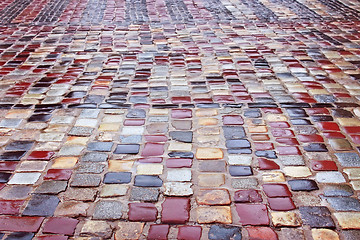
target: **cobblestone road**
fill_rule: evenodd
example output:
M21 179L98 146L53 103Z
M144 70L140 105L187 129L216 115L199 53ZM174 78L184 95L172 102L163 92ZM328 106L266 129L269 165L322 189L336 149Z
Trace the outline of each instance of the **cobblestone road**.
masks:
M356 0L82 0L2 0L0 7L0 239L94 240L99 239L173 239L196 240L200 239L305 240L360 240L360 82L360 2Z

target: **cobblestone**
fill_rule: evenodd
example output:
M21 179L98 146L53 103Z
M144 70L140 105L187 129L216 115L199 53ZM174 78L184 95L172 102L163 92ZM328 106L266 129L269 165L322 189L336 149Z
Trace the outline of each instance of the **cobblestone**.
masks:
M303 1L281 0L155 0L116 1L108 0L3 0L0 6L0 239L200 239L359 239L359 232L360 102L360 59L359 34L360 8L357 0L315 0Z

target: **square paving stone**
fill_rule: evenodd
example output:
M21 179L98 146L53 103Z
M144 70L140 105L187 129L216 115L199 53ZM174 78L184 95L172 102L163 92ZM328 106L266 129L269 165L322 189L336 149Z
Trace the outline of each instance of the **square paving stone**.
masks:
M165 224L152 224L150 226L147 238L149 240L164 239L168 239L168 235L170 227L169 225Z
M315 177L318 182L323 183L345 183L346 181L344 177L341 172L327 172L323 171L325 172L318 172Z
M194 134L190 131L171 131L173 132L169 132L170 137L174 140L187 143L192 143L193 135Z
M119 201L107 200L104 200L97 202L95 206L95 210L93 215L93 219L110 220L120 219L122 215L122 210L123 206L121 202Z
M5 147L5 150L16 151L27 151L31 149L34 143L35 142L27 141L16 141L12 142Z
M124 196L127 194L128 190L129 187L125 185L111 184L107 184L103 186L100 192L100 197L111 197Z
M20 209L24 203L26 201L20 200L0 200L0 214L13 215L17 215L20 213Z
M132 135L128 136L120 136L120 139L121 143L137 143L141 142L142 136L140 135Z
M231 176L248 176L253 175L252 168L248 166L231 165L230 167L229 165L229 172Z
M103 172L105 168L105 164L101 163L91 162L82 162L78 168L77 168L76 172L79 173L89 173L98 174Z
M44 194L57 194L61 192L65 191L65 190L67 186L67 181L44 181L35 191L35 193Z
M132 221L137 221L154 222L156 221L158 212L156 206L155 208L155 204L149 203L129 203L129 214L128 212L129 220Z
M145 175L138 175L136 176L135 177L135 181L134 185L136 186L143 187L161 187L163 183L163 182L159 176Z
M94 131L94 128L86 127L76 126L74 127L70 130L68 134L72 136L91 136L93 131Z
M81 160L85 162L106 162L108 158L108 154L104 153L96 152L88 152L84 154Z
M268 212L265 204L235 204L236 208L236 210L240 218L240 223L244 225L268 225L270 222L268 215Z
M5 152L1 154L0 155L0 160L11 161L19 161L26 153L26 151L8 151L10 152Z
M227 239L240 240L242 239L241 229L240 227L225 225L212 225L208 233L208 238L211 240Z
M289 180L288 182L290 186L292 191L311 191L320 189L318 187L318 186L316 182L312 180L302 179L298 179L300 180Z
M7 128L17 128L20 124L22 121L22 119L3 119L0 123L0 127Z
M233 188L238 189L253 189L257 188L258 184L258 182L256 178L253 178L249 177L247 178L233 178L231 182Z
M189 220L190 212L189 214L190 208L190 199L187 198L169 197L165 199L166 200L162 203L162 207L161 218L162 223L179 224L183 224L187 222Z
M242 127L224 126L223 129L225 138L228 139L241 139L246 137L246 134L244 128Z
M20 200L28 198L29 194L32 190L33 189L29 186L17 185L13 185L15 186L7 186L0 191L0 197L1 199L10 200Z
M340 163L342 167L360 167L360 158L358 154L350 152L346 153L335 153L335 155Z
M137 154L139 153L140 145L138 144L118 144L115 151L114 150L114 154Z
M80 145L64 145L60 150L58 154L60 156L77 156L81 155L81 153L85 148L84 146Z
M262 202L263 200L261 196L257 190L251 189L249 190L239 190L234 193L234 202L243 203L249 203Z
M148 188L140 187L133 187L131 190L130 197L130 201L138 201L153 202L157 202L158 200L159 194L159 190L158 188L154 188L146 187Z
M340 196L345 197L352 196L354 193L351 187L347 185L343 184L336 184L330 185L332 184L326 184L326 186L324 186L324 190L323 190L325 198L326 197L333 197Z
M93 119L97 118L100 112L100 110L94 109L86 109L82 110L82 111L80 115L81 118L93 118Z
M196 208L197 216L197 222L200 224L212 223L216 223L231 224L232 222L231 208L228 206L200 206Z
M358 199L347 197L325 197L326 200L330 203L331 207L335 209L337 211L360 211L360 202Z
M201 240L202 230L201 226L180 226L179 229L177 237L177 239L182 240Z
M180 182L187 181L191 181L192 175L192 173L190 169L170 169L169 171L168 169L167 180L170 181L175 181Z
M141 109L131 109L127 112L129 113L125 116L128 118L144 118L146 117L146 113L145 110Z
M268 202L269 206L272 210L279 211L287 211L292 210L296 208L291 198L287 197L276 197L274 198L268 198Z
M131 182L131 178L132 174L131 172L108 172L107 174L106 172L104 179L104 183L109 184L120 184L129 183Z
M291 197L292 195L287 186L288 185L282 184L263 184L263 189L265 193L268 197Z
M109 152L111 151L114 144L111 142L92 142L88 144L87 149L90 151Z
M55 210L60 201L58 197L57 196L45 195L33 195L29 202L28 203L24 211L23 210L23 215L32 216L53 216Z
M211 161L198 161L199 163L199 171L206 172L224 172L226 169L226 162L224 161L213 160Z
M15 173L8 183L9 184L34 184L37 182L41 175L41 173Z
M101 177L100 175L92 174L75 174L72 181L70 185L73 187L95 187L99 186L101 181Z
M303 207L299 207L299 210L302 218L305 225L309 225L312 228L334 228L335 226L333 219L331 218L331 214L327 207L322 206L316 207L318 206L301 206Z
M240 140L227 140L226 143L226 147L230 149L237 148L250 148L251 146L250 142L248 140L242 139L238 139Z
M64 217L55 217L47 220L44 225L43 230L42 232L45 233L58 234L73 235L75 231L76 227L79 222L77 219L68 218Z
M77 187L73 188L67 188L67 190L62 195L64 200L67 201L71 200L84 201L94 201L96 197L97 191L97 189L93 188L80 188Z

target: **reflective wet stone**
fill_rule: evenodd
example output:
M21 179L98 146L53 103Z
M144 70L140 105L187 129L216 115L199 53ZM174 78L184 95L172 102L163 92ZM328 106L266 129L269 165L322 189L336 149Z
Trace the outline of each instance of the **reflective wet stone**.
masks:
M44 225L43 232L45 233L60 234L73 235L76 227L79 222L78 220L70 218L61 217L58 217L54 218L50 218Z
M194 154L191 152L171 152L167 154L169 155L168 156L172 158L192 158L190 159L194 158Z
M260 170L273 170L280 169L280 166L276 163L273 161L262 158L259 158L258 161Z
M174 140L187 143L191 143L193 138L193 133L189 131L171 131L173 132L169 132L170 137Z
M105 174L104 179L104 183L109 184L121 184L128 183L131 181L131 177L132 173L130 172L109 172Z
M315 181L311 180L304 179L300 179L298 180L289 180L289 184L292 191L312 191L317 190L319 189L317 184Z
M180 226L179 229L177 237L177 239L182 240L200 240L200 239L202 235L202 230L201 226Z
M294 203L293 202L291 198L287 197L271 197L273 198L268 198L268 201L270 209L278 211L287 211L292 210L296 208Z
M240 218L240 223L244 224L245 225L268 225L269 223L268 212L266 206L267 205L259 204L236 204L236 211L238 214Z
M278 238L276 232L272 229L268 227L246 227L246 232L247 230L250 239L262 239L273 240L277 240Z
M229 172L231 176L248 176L253 175L253 171L252 171L251 167L246 166L242 166L232 165L233 166L229 166Z
M130 222L131 221L147 221L152 222L156 221L158 212L154 204L150 203L130 203L129 206L129 213L128 213Z
M304 150L308 152L327 152L328 150L325 144L317 143L312 143L306 146L304 146Z
M114 152L116 154L138 154L139 152L140 146L137 144L118 144Z
M136 186L143 187L161 187L163 183L163 182L160 177L156 176L146 175L139 175L135 176L135 181L134 185Z
M147 238L149 240L163 240L168 239L168 235L170 226L165 224L152 224L154 225L150 225L150 227Z
M261 196L257 190L251 189L249 190L239 190L234 193L234 201L240 203L252 203L261 202L263 201Z
M27 141L16 141L12 142L5 147L5 150L14 151L27 151L31 149L34 143L35 142Z
M275 151L255 151L255 155L258 157L262 157L272 159L277 159L277 156Z
M189 217L190 203L189 199L185 198L167 197L169 198L166 198L162 205L161 220L164 223L182 224L188 221Z
M128 118L144 118L146 117L146 113L145 110L141 109L131 109L127 112L129 113L125 116Z
M0 183L7 183L10 178L12 174L11 173L7 173L1 172L0 175Z
M33 195L23 212L23 215L32 216L52 216L59 202L60 201L58 197L54 196L46 195Z
M8 151L10 152L5 152L1 154L0 155L0 160L11 161L19 161L26 153L26 151Z
M287 186L288 185L282 184L264 184L263 187L263 189L265 193L268 197L291 197L292 195Z

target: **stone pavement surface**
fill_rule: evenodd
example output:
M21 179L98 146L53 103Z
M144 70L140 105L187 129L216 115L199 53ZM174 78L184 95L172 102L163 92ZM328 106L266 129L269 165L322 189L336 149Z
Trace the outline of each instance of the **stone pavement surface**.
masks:
M0 239L77 239L183 239L188 240L205 239L360 240L360 69L360 0L49 0L2 0L0 6Z

